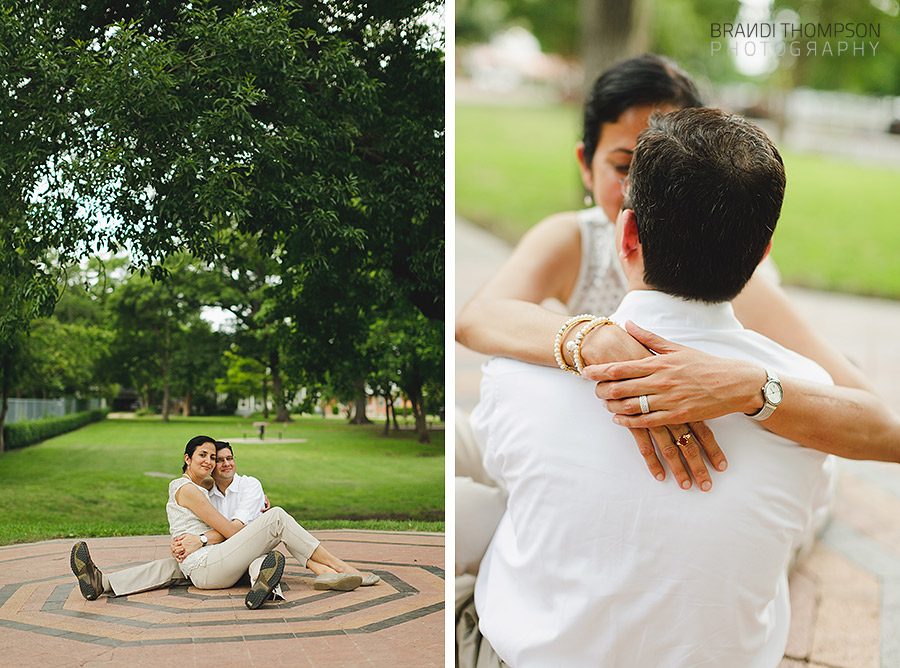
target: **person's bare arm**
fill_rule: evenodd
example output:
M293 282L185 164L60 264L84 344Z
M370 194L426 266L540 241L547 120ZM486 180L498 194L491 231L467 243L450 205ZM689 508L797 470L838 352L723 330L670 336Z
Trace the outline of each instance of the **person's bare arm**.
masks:
M763 404L761 389L766 379L765 370L756 363L720 358L671 342L627 322L628 332L660 355L629 362L619 362L591 367L585 370L585 376L598 381L597 396L605 400L617 423L630 428L649 428L668 423L710 419L732 413L754 414ZM832 386L789 378L781 378L785 396L776 411L760 424L772 432L810 448L852 459L869 459L900 462L900 420L877 395L857 387ZM638 398L641 394L648 395L652 412L641 415Z
M192 485L183 485L175 494L175 499L178 504L192 511L195 515L212 529L216 531L226 539L235 534L238 530L231 521L218 512L205 495L196 487Z
M581 256L579 231L576 214L566 213L550 217L529 230L500 269L460 311L456 318L456 341L477 352L508 357L545 366L556 366L552 345L557 332L569 316L548 310L539 305L546 299L554 298L564 303L568 300L576 280Z
M874 394L876 390L863 373L820 335L817 330L796 311L784 290L757 271L733 303L735 314L744 326L757 332L798 353L815 361L830 374L836 385L862 389Z
M568 302L577 279L581 258L581 236L576 213L557 214L543 221L525 235L498 273L465 305L456 318L456 341L478 352L507 357L545 366L556 366L554 343L557 333L570 317L545 308L539 304L550 297L564 303ZM701 423L689 425L671 425L677 435L691 430L700 446L682 453L675 445L674 436L664 427L631 431L651 475L663 481L667 475L654 446L654 441L680 487L690 489L692 477L703 491L711 488L711 478L700 451L704 451L716 470L724 470L728 463L712 432ZM599 327L590 331L583 341L582 354L586 364L633 359L649 355L649 351L618 327ZM575 326L567 334L562 344L573 339L579 328ZM563 357L571 366L574 360L562 345Z
M172 539L171 546L172 556L176 558L179 562L184 560L185 557L203 546L198 534L183 534ZM212 545L220 543L227 539L216 530L211 530L204 532L207 538L207 545ZM245 525L239 520L231 520L231 525L235 528L236 532L241 530Z

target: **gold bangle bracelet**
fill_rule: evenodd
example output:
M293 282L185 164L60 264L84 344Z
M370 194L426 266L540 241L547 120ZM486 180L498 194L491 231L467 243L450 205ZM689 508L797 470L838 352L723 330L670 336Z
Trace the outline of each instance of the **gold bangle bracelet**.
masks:
M575 362L576 374L581 375L584 369L584 364L582 356L582 346L584 338L589 332L597 327L610 324L617 325L617 323L607 317L598 317L587 323L578 333L573 341L572 350L572 355Z
M568 364L563 355L562 348L563 342L567 333L574 325L594 320L597 316L590 314L581 314L571 318L564 323L557 333L555 340L554 351L554 356L560 369L565 371L569 371L577 375L580 375L576 368Z

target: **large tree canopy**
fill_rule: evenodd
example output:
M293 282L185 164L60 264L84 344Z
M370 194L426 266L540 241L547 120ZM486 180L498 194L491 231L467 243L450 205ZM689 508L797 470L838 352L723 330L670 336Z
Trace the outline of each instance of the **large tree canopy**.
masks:
M275 306L264 313L285 347L304 364L333 343L336 333L366 332L354 320L403 302L432 319L443 320L444 119L443 36L432 15L444 10L440 0L348 2L341 0L124 1L0 0L0 138L5 148L0 167L1 288L3 299L0 333L23 330L55 300L56 277L43 262L50 251L64 264L101 250L128 251L133 268L165 280L168 256L186 251L209 266L225 263L232 248L221 242L236 233L251 237L275 268L266 285ZM9 334L0 350L10 349L15 340ZM343 325L335 311L354 315Z

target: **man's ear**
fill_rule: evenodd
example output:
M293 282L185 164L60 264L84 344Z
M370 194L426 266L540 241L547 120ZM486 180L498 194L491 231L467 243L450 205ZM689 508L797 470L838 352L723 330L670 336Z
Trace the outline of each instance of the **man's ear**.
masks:
M772 247L772 243L771 238L762 257L760 261L761 263L768 256L770 252Z
M633 210L629 209L623 209L620 214L622 221L622 234L619 246L619 254L622 259L627 259L632 256L634 252L639 252L641 248L638 233L636 216Z
M584 187L591 193L593 193L593 179L591 165L586 162L586 158L584 152L585 147L583 142L579 141L576 146L576 158L578 162L581 176Z

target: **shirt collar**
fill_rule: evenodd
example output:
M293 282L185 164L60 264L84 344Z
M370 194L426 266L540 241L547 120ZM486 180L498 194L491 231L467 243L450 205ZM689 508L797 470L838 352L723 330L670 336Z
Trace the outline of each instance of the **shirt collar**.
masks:
M657 326L712 330L727 330L744 329L734 314L731 302L726 302L711 304L703 302L684 299L653 290L631 290L624 298L612 318L622 325L628 320L632 320L637 324L652 331Z
M226 494L231 490L236 490L238 484L240 476L239 474L235 474L232 482L226 490ZM225 494L224 495L215 483L210 491L210 493L224 498Z

